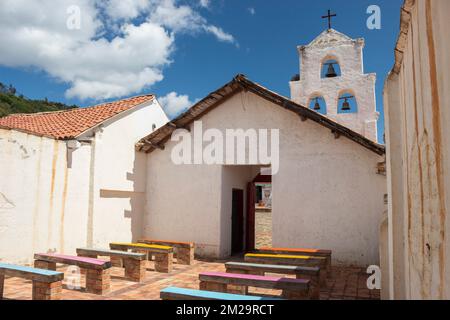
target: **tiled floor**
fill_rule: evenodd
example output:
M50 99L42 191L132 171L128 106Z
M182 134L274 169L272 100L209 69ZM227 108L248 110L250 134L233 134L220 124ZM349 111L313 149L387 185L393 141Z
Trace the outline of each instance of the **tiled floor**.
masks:
M258 209L255 213L255 230L256 248L267 247L272 247L272 212L268 211L258 211Z
M141 283L137 283L128 281L123 278L123 269L117 268L112 268L111 293L101 296L85 293L83 289L77 290L70 290L65 286L69 284L65 279L65 285L62 295L62 299L69 300L94 300L99 299L103 300L130 299L148 300L159 299L159 294L160 290L168 286L175 286L198 289L198 273L206 271L224 271L224 261L197 261L191 266L183 266L174 264L174 271L170 274L157 273L153 271L153 262L148 262L148 269L145 280ZM331 276L328 280L328 288L323 288L321 292L321 299L327 300L346 299L379 299L380 295L379 290L368 290L366 286L367 275L362 268L350 267L333 267ZM29 281L17 278L7 278L5 281L4 298L9 299L31 299L31 282ZM279 294L280 292L272 290L260 289L250 289L251 294ZM66 272L66 279L69 275L66 267L57 269ZM84 277L81 275L81 286L84 286Z

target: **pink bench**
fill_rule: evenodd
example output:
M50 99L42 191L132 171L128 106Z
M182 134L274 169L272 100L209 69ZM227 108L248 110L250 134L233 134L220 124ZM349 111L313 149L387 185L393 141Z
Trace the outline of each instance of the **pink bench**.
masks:
M38 268L52 270L56 270L56 263L78 266L81 269L86 269L86 291L90 293L101 294L107 293L110 289L110 274L111 262L92 258L57 254L46 254L43 253L34 255L35 262L34 263L35 268Z
M279 277L253 275L247 274L240 274L216 272L205 272L199 274L200 286L200 290L214 291L218 292L248 294L248 287L257 287L261 288L282 290L282 297L289 299L307 299L311 298L310 280ZM230 288L229 286L234 286Z

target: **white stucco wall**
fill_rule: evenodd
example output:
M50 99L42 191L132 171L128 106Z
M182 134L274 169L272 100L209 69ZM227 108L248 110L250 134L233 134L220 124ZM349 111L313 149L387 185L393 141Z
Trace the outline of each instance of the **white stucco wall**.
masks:
M325 100L327 108L326 116L335 121L348 127L372 140L377 142L377 126L378 114L376 110L375 84L376 80L376 74L364 74L363 55L364 39L352 39L332 29L324 32L308 45L299 47L300 63L300 81L290 81L291 99L299 104L309 107L311 98L322 96ZM338 99L345 91L354 95L358 106L358 113L338 113ZM322 64L328 60L337 60L341 69L341 76L333 78L321 78Z
M136 240L141 236L142 228L142 223L141 219L144 211L145 202L146 174L146 157L141 153L135 152L135 143L143 137L151 133L153 123L158 129L169 120L155 99L150 103L135 108L131 111L122 113L118 117L104 123L101 129L96 131L93 144L95 152L94 164L95 174L93 184L93 201L90 216L92 220L91 229L91 235L88 240L88 245L99 246L105 246L111 242Z
M311 121L302 122L298 116L250 93L239 93L201 118L203 129L216 128L223 132L227 129L280 129L280 170L273 178L273 246L298 247L306 246L333 249L335 262L365 264L378 263L378 227L383 209L383 196L386 192L385 177L376 174L376 166L381 157L346 138L335 139L329 130ZM185 241L193 241L200 244L200 249L196 252L202 255L225 256L229 253L231 240L231 189L236 186L244 186L247 178L253 174L244 168L201 165L176 165L172 163L170 156L175 143L169 141L165 146L165 150L156 150L148 154L147 207L144 232L146 236Z
M422 1L407 0L404 5L401 23L401 34L397 45L395 66L386 82L384 91L386 115L389 198L389 243L388 247L389 265L389 296L393 299L450 299L450 221L448 212L450 195L450 76L448 71L450 67L450 43L448 35L450 24L447 14L450 10L450 2L446 0Z
M68 153L66 142L23 133L13 130L0 130L0 261L15 263L30 263L34 253L52 251L74 254L77 247L92 245L106 247L110 241L129 241L139 236L142 224L140 218L144 210L145 178L145 155L135 152L135 143L141 138L151 132L153 122L158 127L169 121L156 101L121 114L82 136L80 147Z
M79 244L84 245L86 237L86 225L88 201L88 185L85 181L89 174L89 166L90 146L84 145L73 154L73 165L71 169L67 169L67 150L65 142L27 134L11 130L0 130L0 260L6 262L13 262L26 263L31 261L33 253L52 251L71 251Z

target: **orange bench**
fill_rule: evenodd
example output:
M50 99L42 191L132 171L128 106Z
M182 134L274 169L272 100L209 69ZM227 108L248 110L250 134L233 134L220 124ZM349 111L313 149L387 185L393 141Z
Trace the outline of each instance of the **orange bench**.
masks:
M279 248L263 247L256 250L255 249L255 253L268 254L275 254L298 255L305 255L309 256L322 257L326 258L327 268L327 272L330 273L331 271L331 258L332 252L331 250L317 249L295 248Z

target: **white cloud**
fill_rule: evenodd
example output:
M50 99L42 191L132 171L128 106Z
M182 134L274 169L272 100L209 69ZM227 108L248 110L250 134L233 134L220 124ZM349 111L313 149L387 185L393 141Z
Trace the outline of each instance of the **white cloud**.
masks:
M233 36L232 35L225 32L222 29L212 25L207 25L209 26L204 26L205 30L215 35L218 40L225 42L235 43L235 40Z
M116 19L131 19L135 18L148 11L152 4L152 1L146 0L107 0L105 1L99 2L100 6L103 7L106 12L111 18Z
M248 10L251 15L255 15L256 13L256 12L255 8L251 7L249 8L248 9Z
M138 92L162 80L164 68L171 63L171 55L174 49L177 33L190 33L205 32L213 34L220 41L234 42L234 38L219 28L208 24L205 18L188 6L176 4L174 0L35 0L3 0L0 9L0 37L2 41L0 48L0 65L12 67L32 67L46 72L56 79L70 85L66 93L67 97L103 99L119 97ZM79 6L81 14L81 27L78 31L67 28L67 8L73 5ZM132 19L142 17L137 23Z
M158 98L159 102L170 119L172 119L188 109L188 108L194 104L192 103L187 95L179 95L175 92L171 92L165 96Z
M206 20L196 12L190 7L185 5L176 6L172 0L162 0L152 11L150 15L150 19L152 22L160 24L176 32L194 31L198 31L201 25L206 24Z
M199 1L200 5L201 6L207 8L208 8L210 4L210 0L201 0Z
M160 24L176 32L199 32L204 31L213 35L220 41L235 43L235 39L231 34L227 33L220 28L216 26L208 24L206 20L198 13L194 11L191 7L184 5L176 6L173 0L159 0L159 4L150 12L150 21Z

